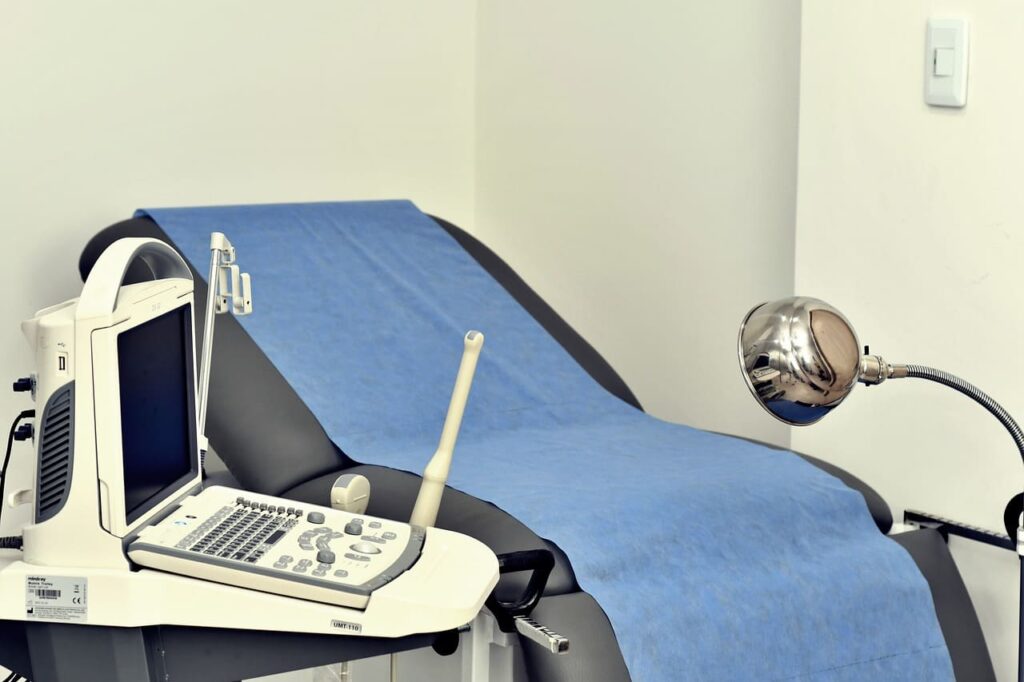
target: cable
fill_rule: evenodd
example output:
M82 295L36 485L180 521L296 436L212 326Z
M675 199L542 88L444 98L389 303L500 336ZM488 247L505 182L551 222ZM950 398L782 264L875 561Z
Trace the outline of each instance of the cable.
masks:
M17 429L21 421L35 417L35 410L30 409L21 412L15 419L11 426L8 438L5 456L3 462L0 466L0 516L1 518L4 505L4 494L7 473ZM19 535L9 537L0 537L0 549L22 549L22 539ZM26 679L16 672L11 672L2 682L20 682Z
M0 521L2 521L2 512L5 505L4 497L4 493L7 477L7 471L11 456L16 431L21 421L25 419L30 419L35 417L35 410L30 409L21 412L15 419L11 426L8 438L6 452L0 471ZM0 548L21 548L21 538L17 536L0 538Z

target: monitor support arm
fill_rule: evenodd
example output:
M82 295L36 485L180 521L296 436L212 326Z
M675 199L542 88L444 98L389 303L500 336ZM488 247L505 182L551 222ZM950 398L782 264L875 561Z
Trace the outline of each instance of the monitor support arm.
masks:
M200 378L198 402L198 428L201 462L205 465L205 457L208 447L208 441L205 432L212 358L215 316L229 311L239 317L252 313L251 279L249 273L241 273L236 261L236 250L223 233L213 232L210 239L211 262L209 270L202 350L200 364Z

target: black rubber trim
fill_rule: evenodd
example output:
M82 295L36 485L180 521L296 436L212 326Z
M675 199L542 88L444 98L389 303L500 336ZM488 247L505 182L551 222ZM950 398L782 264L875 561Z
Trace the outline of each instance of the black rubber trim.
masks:
M313 415L234 318L227 316L218 321L218 337L231 351L229 358L241 353L267 366L245 378L274 404L273 417L242 419L242 435L227 428L214 438L214 409L211 413L209 433L214 444L221 442L231 450L223 458L244 488L276 495L287 488L292 499L321 499L327 478L357 464L333 445ZM556 571L535 613L538 619L573 639L573 655L557 656L527 648L528 668L541 679L605 681L629 679L615 639L603 640L612 630L598 604L579 589L566 556L552 543L541 541L556 554ZM995 680L976 614L947 548L917 534L935 531L917 531L893 537L911 553L930 585L942 629L949 646L958 680ZM453 225L435 218L570 354L601 385L627 403L643 409L620 376L505 263L479 241ZM537 547L536 536L523 527L505 537L501 522L493 527L489 515L502 510L474 497L470 536L484 537L496 552ZM132 219L107 228L91 240L83 252L79 265L83 280L104 248L118 238L128 236L151 236L172 243L164 232L149 219ZM892 527L892 515L887 504L870 486L840 468L803 454L804 459L842 480L846 485L861 492L878 527L885 533ZM283 457L252 434L264 423L286 433L288 443L298 439L298 447L288 449L295 455ZM383 467L367 467L376 487L384 479L408 477L402 499L388 500L388 506L411 507L417 477L402 471L384 475ZM279 458L292 468L287 485L265 471ZM465 507L441 526L465 532ZM201 316L206 284L197 274L197 318ZM463 504L449 505L461 492L448 490L444 505L454 512ZM151 273L138 273L134 280L130 269L126 282L151 280ZM211 404L243 404L248 401L215 401L211 394ZM325 465L324 449L330 449L333 466ZM586 616L565 607L578 603ZM218 353L214 369L226 363ZM226 427L237 415L225 416ZM237 390L237 378L227 384ZM594 642L585 651L581 643ZM583 635L579 628L595 631ZM302 465L315 459L315 466ZM606 673L595 677L595 669ZM133 267L145 267L138 261Z
M528 616L544 594L548 579L555 565L554 553L545 549L519 550L518 551L497 555L500 576L520 572L529 572L529 578L525 591L512 600L503 600L498 597L497 591L492 592L485 604L495 617L502 631L510 633L515 631L514 618L518 616Z
M794 453L820 469L842 481L846 486L861 493L864 498L870 513L880 531L884 534L888 534L894 524L891 509L879 493L865 482L847 471L837 466L803 453Z
M841 468L814 457L751 438L740 436L718 433L721 435L736 438L778 451L793 452L814 466L837 478L850 488L861 493L868 507L869 512L882 534L888 534L894 524L891 509L879 493L862 480Z
M606 360L549 305L501 258L476 238L449 222L435 216L429 216L450 235L555 339L590 376L609 392L632 406L642 410L641 404L625 382Z
M230 445L223 457L231 472L246 489L275 495L356 463L331 442L315 417L233 316L222 316L219 320L207 431L212 443ZM433 218L553 336L596 381L624 401L640 408L638 400L606 361L488 247L450 222ZM149 218L125 220L103 230L86 245L78 264L83 280L104 249L120 237L155 237L173 245L167 234ZM843 481L846 485L861 492L879 529L887 534L893 523L891 511L883 498L866 483L839 468L812 457L801 455L808 461ZM193 269L196 280L196 317L200 320L205 306L205 282ZM138 260L129 271L126 282L145 281L153 277ZM216 397L230 390L264 398L253 401L220 400ZM197 325L197 338L203 325Z
M1005 529L1008 537L1016 540L1019 521L1024 503L1024 493L1019 493L1010 498L1010 499L1005 507L1003 516Z

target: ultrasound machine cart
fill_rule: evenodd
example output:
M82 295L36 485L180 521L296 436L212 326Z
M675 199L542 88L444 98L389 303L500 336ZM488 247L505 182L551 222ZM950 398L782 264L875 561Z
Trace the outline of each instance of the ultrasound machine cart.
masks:
M36 352L37 374L27 383L39 408L35 421L36 477L34 490L13 492L11 502L34 504L33 522L24 528L23 555L0 551L0 664L36 682L234 680L429 647L440 653L452 653L470 622L485 632L494 618L481 609L497 582L500 562L485 545L465 535L215 486L203 489L200 455L202 428L197 416L192 274L177 253L158 239L123 239L106 249L77 299L42 310L22 328ZM141 264L153 274L153 281L122 285L128 269ZM488 680L485 670L472 679Z

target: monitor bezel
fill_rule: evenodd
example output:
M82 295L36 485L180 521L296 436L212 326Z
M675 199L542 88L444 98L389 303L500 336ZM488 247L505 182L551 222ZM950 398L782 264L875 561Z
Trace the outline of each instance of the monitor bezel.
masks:
M97 474L99 488L101 525L115 536L124 537L185 495L202 486L196 413L196 386L195 319L191 282L186 280L161 280L122 287L112 325L92 330L93 388L96 424ZM121 334L181 308L186 308L186 378L188 394L187 403L190 453L188 473L168 485L129 513L125 500L119 377L118 339Z
M194 352L188 353L189 344L193 339L191 305L187 304L170 309L148 320L117 332L118 344L118 369L120 373L120 340L123 335L168 316L175 315L181 310L185 310L183 335L183 346L185 350L185 376L187 431L187 441L191 447L188 454L189 470L184 474L151 495L133 508L128 510L127 489L123 482L121 490L125 498L125 524L130 525L154 508L164 502L169 491L176 491L183 485L194 478L199 469L197 439L195 388L195 379ZM122 441L122 471L124 471L124 454Z

